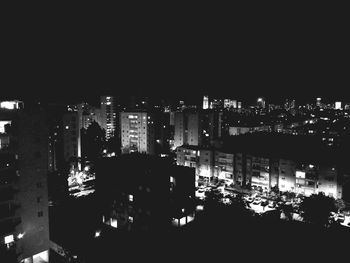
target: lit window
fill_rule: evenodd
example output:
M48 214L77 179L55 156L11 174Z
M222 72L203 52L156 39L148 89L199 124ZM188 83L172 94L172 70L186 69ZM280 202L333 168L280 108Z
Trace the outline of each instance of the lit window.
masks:
M131 222L132 223L133 222L133 218L134 217L130 216L128 218L130 223Z
M99 237L101 235L101 231L99 230L95 232L95 238Z
M117 228L117 220L112 218L111 219L111 226L115 228Z
M5 244L9 244L13 242L14 242L14 236L12 235L7 235L9 236L5 236L4 241Z
M133 202L134 198L133 199L133 195L130 194L129 197L129 201L132 202Z

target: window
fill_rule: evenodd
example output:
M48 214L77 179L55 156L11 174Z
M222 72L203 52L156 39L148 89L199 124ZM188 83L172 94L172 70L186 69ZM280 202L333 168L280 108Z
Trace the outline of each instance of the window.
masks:
M40 203L42 199L42 197L37 197L37 203Z
M130 194L129 197L129 201L132 202L133 202L134 198L133 195Z
M43 211L39 211L38 213L38 217L43 217Z

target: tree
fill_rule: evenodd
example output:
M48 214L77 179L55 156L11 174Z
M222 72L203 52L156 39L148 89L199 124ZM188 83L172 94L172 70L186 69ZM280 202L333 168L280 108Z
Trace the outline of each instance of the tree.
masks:
M313 223L319 225L325 226L329 224L329 220L330 212L335 211L336 211L336 209L333 198L326 196L322 193L320 193L317 195L314 194L309 197L306 197L302 202L300 206L300 209L302 212L303 217L306 222Z
M82 153L83 157L92 162L94 162L99 158L101 157L104 149L106 145L105 136L105 131L99 126L97 122L92 122L90 126L86 129L82 129Z
M335 205L338 212L342 211L346 206L346 205L343 199L336 199L335 201Z

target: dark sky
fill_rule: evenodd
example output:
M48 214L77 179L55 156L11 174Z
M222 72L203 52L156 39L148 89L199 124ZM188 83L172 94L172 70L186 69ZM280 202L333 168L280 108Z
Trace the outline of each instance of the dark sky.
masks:
M125 96L129 94L140 94L178 98L194 97L207 93L213 97L252 98L264 96L272 100L288 97L303 99L319 96L350 101L345 90L349 88L349 19L343 15L327 8L320 10L314 7L308 9L303 7L293 9L287 8L275 9L253 7L242 10L233 10L224 14L216 12L177 14L164 13L160 16L150 15L128 15L120 16L120 12L87 12L47 13L43 16L31 16L27 19L16 17L6 20L2 41L5 45L2 49L1 96L20 96L25 93L26 97L47 98L54 100L74 100L81 97L88 98L104 93L109 93L119 96Z

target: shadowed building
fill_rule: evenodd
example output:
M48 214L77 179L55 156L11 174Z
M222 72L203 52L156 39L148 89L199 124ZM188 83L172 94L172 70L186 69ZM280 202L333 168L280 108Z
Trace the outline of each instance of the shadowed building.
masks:
M48 129L45 120L45 115L41 112L30 112L17 108L11 109L7 108L0 108L0 243L1 251L7 250L8 254L14 251L18 261L25 260L22 262L48 262L49 252L49 230L48 207L48 193L47 182L49 149L48 140ZM12 262L4 258L5 262Z
M169 227L174 218L180 219L192 214L194 209L193 204L195 193L195 186L194 169L172 165L169 161L159 157L134 153L114 158L101 159L96 168L96 191L100 204L103 209L103 222L115 228L130 230L144 231L165 229Z

